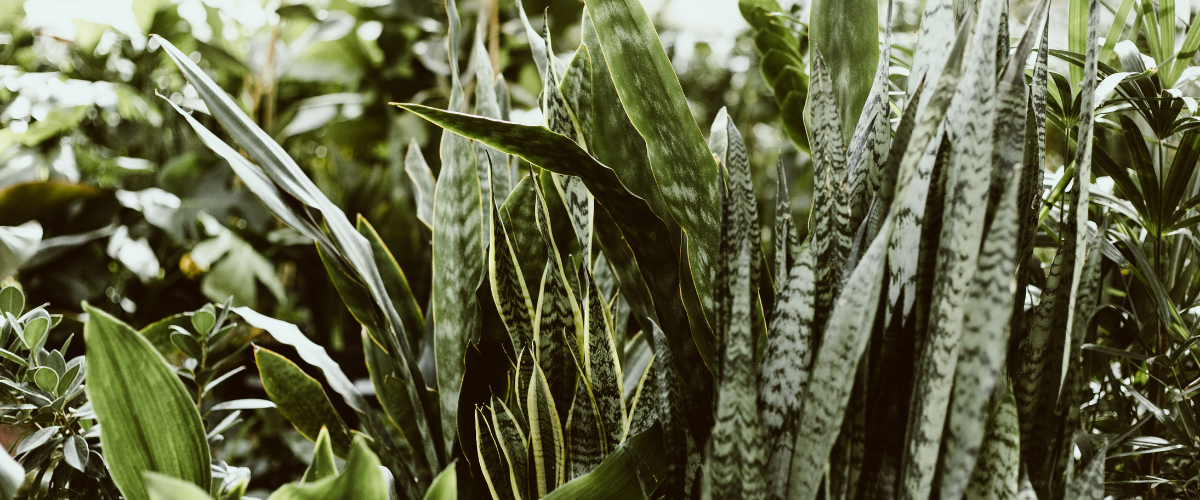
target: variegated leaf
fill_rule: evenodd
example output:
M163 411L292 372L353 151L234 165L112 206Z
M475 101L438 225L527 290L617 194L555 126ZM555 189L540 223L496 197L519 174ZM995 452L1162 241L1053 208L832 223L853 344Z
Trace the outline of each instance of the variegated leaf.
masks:
M504 325L508 332L514 353L533 347L533 331L534 307L516 254L513 250L512 240L498 210L493 205L493 224L488 247L488 278L496 308Z
M581 137L580 144L592 152L591 141L593 125L593 77L592 58L590 54L590 49L586 43L580 44L559 84L559 89L575 120L575 127Z
M969 499L990 500L1018 500L1020 487L1019 476L1020 469L1019 426L1015 397L1009 379L1005 376L995 387L988 404L990 415L987 425L987 433L984 438L978 461L972 473L964 497Z
M530 428L530 439L536 482L537 498L543 497L565 481L565 452L563 431L554 400L551 396L546 376L535 362L529 385L526 404L528 421Z
M978 265L966 297L962 336L959 345L959 356L954 375L952 401L948 418L949 434L943 442L940 498L951 500L963 498L984 442L988 413L988 400L1004 366L1015 283L1014 279L1018 204L1017 196L1021 171L1010 171L1006 190L998 206L978 259Z
M578 346L584 330L582 313L571 284L575 273L573 264L569 267L562 262L549 222L549 210L540 189L535 185L535 195L537 202L537 223L544 240L548 255L542 279L535 315L534 332L538 364L547 374L551 393L561 412L560 418L566 417L575 391L575 379L579 373L575 362L578 358Z
M846 284L833 309L813 365L811 380L805 396L805 406L798 422L793 455L789 473L788 498L807 500L816 498L830 453L842 424L858 365L870 337L871 327L874 323L884 278L886 249L894 218L889 216L883 223L880 233L872 243Z
M509 475L510 468L507 462L501 454L491 428L488 416L491 412L488 408L475 408L475 435L479 465L492 498L497 500L515 498L514 493L511 487L512 481Z
M602 461L606 454L606 450L594 392L586 379L581 377L577 382L574 399L566 425L567 437L568 467L567 480L574 479L594 470Z
M847 154L847 182L850 192L851 227L856 229L865 217L869 206L882 181L882 173L889 149L892 133L889 121L890 112L889 87L889 66L891 55L891 31L892 1L888 2L888 16L884 21L885 33L878 57L878 65L871 88L850 139Z
M743 270L737 262L740 242L749 241L753 250L758 248L759 232L758 213L746 147L738 130L723 107L713 122L711 136L717 146L719 163L727 174L728 195L721 198L722 222L719 250L720 262L712 280L714 284L713 305L718 346L724 347L723 332L729 328L729 317L732 297L731 288L737 275L744 270L749 273L749 282L757 285L761 268L758 252L751 252L752 257Z
M464 359L467 343L479 337L482 322L475 292L482 278L483 266L481 195L475 155L470 140L449 131L443 131L441 143L442 166L434 197L433 219L434 337L444 448L449 454L454 440L460 388L465 370ZM457 73L457 50L452 42L449 50L452 69L450 109L462 110L466 104ZM458 16L454 0L447 0L447 7L450 23L449 40L455 40L458 28Z
M656 376L657 410L659 421L662 425L663 437L663 446L667 459L667 474L662 487L665 494L671 498L683 497L688 486L685 477L687 473L688 457L686 424L682 414L684 407L681 381L676 371L672 353L666 339L665 333L655 324L653 330L653 343L655 354L653 361L654 371Z
M493 396L491 402L491 422L499 448L509 468L510 490L515 498L521 499L532 498L529 493L528 462L528 455L526 435L515 415L499 398Z
M774 233L774 273L773 280L777 293L781 293L787 281L790 270L796 258L795 251L798 246L796 242L797 234L791 212L790 195L788 191L788 181L781 157L777 164L777 182L776 207Z
M590 272L585 269L584 274L587 288L584 307L584 334L582 343L583 367L590 385L603 432L604 451L608 452L615 449L621 439L622 432L626 426L625 417L626 413L622 385L622 373L617 357L617 349L612 330L608 306L606 301Z
M635 388L632 392L629 414L626 426L623 430L621 439L622 443L652 426L658 419L657 377L654 371L654 360L653 355L645 366Z
M952 165L947 173L946 186L947 205L943 216L930 314L929 333L918 354L908 430L906 434L907 447L903 462L901 499L927 498L931 490L958 356L958 342L962 332L964 301L971 276L975 274L987 209L987 195L991 177L995 107L995 45L1001 0L983 0L976 18L971 49L964 62L963 74L947 123L956 135L953 142Z
M754 364L754 329L752 323L752 309L756 288L750 276L752 255L752 240L744 235L736 239L739 250L735 263L738 271L729 284L731 301L724 340L724 356L716 410L716 423L709 441L710 457L705 468L707 490L714 498L766 498L767 488L763 474L767 458L763 440L762 426L755 396L757 371Z
M1064 498L1084 500L1101 500L1105 498L1104 484L1105 474L1105 457L1107 450L1107 443L1098 449L1078 477L1068 483L1065 493ZM1092 34L1095 30L1089 30ZM1089 38L1094 40L1094 36Z
M814 276L810 249L806 244L782 285L773 314L764 355L758 392L766 445L771 449L768 464L768 481L774 498L785 498L793 447L795 422L800 413L811 369L815 336L812 326L814 293Z
M850 249L853 230L850 226L850 194L837 104L832 80L822 57L814 48L811 71L813 75L810 91L812 157L814 168L812 251L816 277L814 315L814 328L821 332L842 284L843 267Z
M473 143L478 161L477 169L481 187L481 200L504 199L511 192L510 177L508 169L509 160L508 155L499 152L481 143ZM475 114L494 119L503 119L502 112L496 90L495 75L487 49L484 47L482 39L485 35L481 30L476 34L474 47L475 53ZM488 222L485 215L484 231L489 231ZM483 162L487 158L491 158L489 163Z

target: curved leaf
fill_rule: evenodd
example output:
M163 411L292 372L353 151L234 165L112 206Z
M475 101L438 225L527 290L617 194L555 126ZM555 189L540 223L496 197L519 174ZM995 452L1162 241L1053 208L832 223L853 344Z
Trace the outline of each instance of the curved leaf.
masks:
M351 441L349 433L325 393L319 382L305 374L298 366L282 356L266 349L256 346L254 353L264 388L283 416L289 420L303 436L315 442L323 428L334 429L330 432L334 453L339 456L346 456Z

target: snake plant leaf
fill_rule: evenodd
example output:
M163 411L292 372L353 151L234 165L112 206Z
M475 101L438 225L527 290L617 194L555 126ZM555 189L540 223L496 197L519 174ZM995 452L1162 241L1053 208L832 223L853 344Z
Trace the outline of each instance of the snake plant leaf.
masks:
M327 427L322 427L315 442L312 459L300 481L302 483L315 482L330 477L336 476L338 472L332 447L331 437Z
M510 468L500 451L487 415L492 414L490 409L476 407L475 412L475 423L477 454L480 468L482 472L490 494L493 499L511 499L515 498L511 480L509 476Z
M373 256L387 292L404 325L404 329L410 345L417 345L425 328L424 316L405 275L391 252L383 242L381 237L371 224L361 214L357 219L357 229L370 243Z
M1083 70L1080 92L1081 105L1077 139L1077 154L1075 160L1073 208L1076 241L1074 265L1068 296L1066 332L1071 333L1078 295L1087 249L1083 242L1087 236L1087 229L1093 134L1094 110L1093 101L1097 76L1098 50L1096 41L1098 26L1097 0L1088 0L1086 36L1086 60ZM1169 40L1164 33L1164 43L1169 41L1173 48L1174 38L1174 17L1172 13L1169 18L1171 26ZM1067 375L1065 369L1060 376L1060 392ZM1067 356L1071 346L1070 341L1064 346L1063 357Z
M1015 396L1006 377L1002 379L993 390L990 403L990 416L987 423L987 430L976 466L972 473L964 497L974 499L992 500L1011 499L1019 499L1020 481L1019 423Z
M657 377L654 371L654 360L652 354L649 361L645 366L632 393L632 398L629 405L630 408L626 426L622 431L621 441L622 443L648 429L656 422L658 417L657 385Z
M843 266L850 250L853 229L850 225L850 194L840 125L839 110L833 81L820 52L814 48L811 71L813 76L809 103L812 121L810 125L814 170L812 251L814 262L819 264L815 269L816 284L815 289L814 320L815 330L821 331L841 287Z
M688 235L688 260L692 270L711 270L718 242L719 222L714 188L718 168L692 115L670 61L660 41L650 18L638 0L587 0L587 4L611 77L631 122L646 141L648 155L658 186L674 218ZM706 272L694 274L696 289L707 315L712 311L712 277Z
M649 325L649 321L657 316L647 283L629 242L623 236L620 229L604 207L597 207L595 214L595 236L601 247L603 255L611 264L618 279L621 299L617 303L614 320L617 336L618 345L625 345L621 336L625 331L622 326L627 325L628 321L621 322L621 318L628 320L631 314L637 320L637 324L645 331ZM619 315L623 307L626 312L623 316Z
M592 57L588 46L585 41L579 46L558 85L561 95L575 118L575 127L582 138L583 143L590 152L593 123L593 78Z
M334 429L330 432L334 452L338 456L345 457L351 441L349 433L318 381L304 373L297 365L286 358L269 350L256 346L254 353L264 388L281 413L291 422L302 435L311 440L316 441L322 428Z
M620 180L631 192L644 200L658 218L674 228L675 223L658 188L647 152L646 142L631 122L619 97L602 50L589 10L584 8L583 43L589 47L588 53L591 59L592 75L592 135L588 142L589 151L599 162L611 166Z
M415 138L411 138L404 161L405 171L412 182L417 211L417 217L428 228L432 229L433 223L433 196L435 189L435 180Z
M657 408L658 418L662 428L662 446L666 459L666 475L661 486L669 497L682 497L688 486L684 476L688 461L688 452L686 444L687 432L683 414L682 385L674 366L673 352L667 342L666 334L654 323L652 334L655 353L653 364L656 377Z
M477 30L474 44L475 58L475 114L495 119L503 119L500 103L496 92L495 75L488 52L481 40L486 36L483 30ZM482 144L474 143L477 158L490 158L490 162L486 164L482 161L477 162L478 175L480 182L481 200L503 199L511 192L508 163L509 159L507 155L498 152ZM482 215L486 219L486 212Z
M404 104L399 106L442 126L489 144L501 151L519 155L531 163L561 174L579 176L615 222L634 253L654 302L640 306L656 311L655 317L671 328L669 339L674 349L681 352L680 370L687 374L686 385L690 401L702 408L711 393L707 385L711 380L706 368L715 362L712 338L696 332L689 336L691 328L681 296L679 247L673 247L665 223L655 217L646 202L627 190L612 170L598 162L569 139L539 126L529 126L497 121L411 104ZM694 420L693 427L699 429L711 426L711 412L692 412L687 416Z
M926 2L921 18L920 34L914 52L908 80L907 94L911 96L921 95L921 100L927 103L934 88L933 82L938 82L947 63L944 54L948 54L955 42L956 31L955 20L955 0L935 0ZM914 92L922 82L926 82L923 93L919 94ZM951 64L956 64L957 60L951 59Z
M594 392L586 378L580 377L577 382L575 395L566 424L566 447L568 458L567 475L568 481L581 476L597 468L607 453L603 427L601 423Z
M751 271L753 240L743 235L737 239L739 250L736 260L738 273L730 282L730 307L724 339L724 356L716 410L716 423L709 441L709 457L705 469L707 488L715 498L760 498L765 496L766 482L763 473L767 459L756 395L756 378L754 330L752 323L752 308L755 297Z
M547 55L548 53L547 43L537 31L530 23L522 4L521 0L517 0L516 4L520 18L526 33L535 64L539 72L539 76L544 85L547 80L547 68L551 58Z
M587 291L585 296L583 340L581 344L582 358L582 368L588 381L603 432L601 436L606 454L617 447L626 426L626 410L622 384L623 374L618 360L617 347L612 329L612 322L608 305L591 272L585 269L583 273L586 279Z
M798 421L788 483L788 497L808 500L816 497L830 452L838 435L850 397L858 364L866 347L874 323L885 274L886 252L895 217L890 215L882 224L880 232L872 242L847 282L833 309L814 361L809 387L805 395L805 407Z
M84 303L87 319L84 324L84 337L87 348L88 398L101 424L101 440L112 479L125 497L134 500L148 499L143 473L157 472L207 489L211 481L210 456L205 429L195 405L179 379L150 343L126 324L104 312Z
M481 185L476 167L477 159L468 138L443 130L441 141L442 166L434 195L433 220L433 291L434 341L437 364L437 386L440 403L443 449L450 452L454 440L459 393L465 369L464 359L468 342L480 336L482 319L475 291L482 279L484 261L481 234L483 227ZM449 108L453 110L464 110L465 100L458 78L456 43L449 43L452 80ZM459 22L455 0L446 0L449 19L449 40L456 40Z
M964 302L971 277L975 273L984 229L988 191L992 174L993 140L995 120L995 46L1001 2L989 0L979 6L970 52L966 57L952 111L947 115L948 125L961 132L952 145L952 163L946 177L946 204L940 232L935 278L930 309L930 330L918 353L904 459L902 467L903 496L920 499L931 491L958 355L958 344L962 333Z
M267 500L311 500L335 498L341 498L361 500L385 500L389 498L387 482L378 458L370 449L366 436L355 436L347 457L345 467L340 474L313 482L287 484L275 491Z
M1004 364L1013 299L1013 279L1016 263L1018 200L1021 170L1010 173L1007 188L998 206L979 257L976 272L967 292L964 308L963 332L958 346L959 354L953 381L952 401L947 419L949 432L942 444L941 498L956 500L963 498L984 444L988 412L988 399L1000 377Z
M774 273L773 280L776 288L781 294L787 280L790 270L796 258L794 253L797 236L795 224L792 218L787 176L780 157L777 166L777 182L775 223L773 236L774 252Z
M1005 188L1004 182L1013 166L1023 161L1025 151L1028 92L1025 76L1025 62L1028 58L1039 31L1035 28L1026 30L998 80L996 112L996 122L994 130L993 169L989 199L989 210L993 209ZM1042 0L1035 7L1025 25L1032 27L1041 26L1048 11L1049 0ZM1027 170L1032 177L1039 176ZM1007 56L1007 49L1003 54Z
M1068 483L1065 493L1064 498L1068 498L1084 500L1100 500L1105 498L1104 478L1105 470L1105 459L1107 448L1107 444L1098 449L1078 477Z
M528 388L526 406L530 432L530 445L533 461L532 466L535 472L535 480L537 497L541 498L564 482L565 474L565 460L564 437L557 410L545 375L535 362Z
M450 500L458 498L458 487L456 469L457 461L454 461L438 474L424 496L423 500Z
M536 300L537 287L547 256L544 242L534 219L536 201L532 186L539 178L524 175L499 209L503 225L510 238L511 249L516 257L515 261L522 274L532 301Z
M658 426L654 426L641 433L632 436L616 449L592 472L566 483L544 498L548 500L598 500L618 498L648 498L665 479L666 467L665 455L661 447L662 436Z
M502 400L493 396L490 407L492 428L495 433L495 437L505 462L509 466L508 475L510 482L509 488L513 497L521 499L529 498L528 456L526 435L516 417Z
M494 221L488 246L488 271L487 276L497 311L509 335L514 353L533 347L533 329L534 307L517 255L513 249L513 242L497 208L492 207Z
M575 390L579 344L584 329L583 316L572 285L575 272L574 266L566 267L562 261L549 222L549 210L541 191L536 185L534 191L537 203L536 222L542 234L547 250L547 256L534 317L533 336L536 348L536 359L540 369L548 374L549 389L559 411L559 419L565 418L570 409Z
M1046 105L1048 90L1047 54L1049 22L1048 18L1043 23L1040 46L1033 70L1033 78L1030 86L1023 159L1024 170L1023 183L1019 197L1021 205L1018 254L1019 265L1016 301L1014 305L1013 324L1022 324L1025 313L1025 295L1029 273L1027 256L1031 254L1037 230L1039 214L1042 203L1042 182L1044 177L1046 152ZM1108 158L1101 149L1097 159ZM1104 171L1102 159L1096 163ZM1128 175L1124 169L1120 169L1120 173ZM1112 174L1114 179L1121 179L1118 175Z
M154 472L148 471L143 475L149 500L212 500L206 492L190 482ZM10 495L4 498L11 498Z
M886 60L886 54L881 56L878 44L879 21L878 16L879 6L877 0L815 0L811 7L809 31L813 54L822 54L833 82L837 105L837 115L841 120L839 128L843 148L850 145L853 131L859 115L872 92L873 79L877 74L876 67L879 60ZM811 118L821 120L814 111Z
M881 185L884 165L888 155L892 132L889 120L890 113L889 86L889 66L891 55L891 30L892 2L889 1L884 36L878 56L878 65L863 107L850 136L847 163L852 221L851 226L856 228L865 216L871 200Z
M713 315L718 346L724 346L723 334L728 328L730 310L734 297L732 291L733 282L742 271L749 272L749 283L758 284L761 271L760 259L754 257L745 269L738 267L737 252L741 241L755 242L756 249L759 235L757 206L746 148L741 136L726 110L722 107L713 123L710 138L710 148L714 150L719 163L728 174L728 195L720 197L722 223L718 248L719 264L714 273ZM724 184L719 180L719 190L725 190ZM724 172L718 175L724 180Z
M763 356L761 377L759 381L758 395L766 443L770 447L768 480L775 498L785 497L794 439L794 423L800 414L804 395L808 384L816 336L813 329L814 278L812 256L809 247L805 244L784 282L773 313L765 351Z

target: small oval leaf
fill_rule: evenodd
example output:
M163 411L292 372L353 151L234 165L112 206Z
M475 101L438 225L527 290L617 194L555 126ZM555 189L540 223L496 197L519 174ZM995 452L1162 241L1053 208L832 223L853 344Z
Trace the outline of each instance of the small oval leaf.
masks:
M42 344L49 329L49 319L44 317L39 317L26 324L22 335L22 339L25 345L28 349L33 350L37 347Z
M65 442L63 448L63 456L67 464L81 472L86 472L86 468L89 457L89 447L84 438L78 435L72 435Z
M5 313L10 313L14 316L20 316L24 308L25 302L25 298L23 292L15 286L7 286L0 290L0 317Z
M59 380L59 374L49 367L43 366L36 369L33 376L34 381L38 387L48 392L54 392L57 388Z
M170 336L170 342L187 356L198 359L201 357L201 349L199 344L194 338L189 335L177 332L172 332Z

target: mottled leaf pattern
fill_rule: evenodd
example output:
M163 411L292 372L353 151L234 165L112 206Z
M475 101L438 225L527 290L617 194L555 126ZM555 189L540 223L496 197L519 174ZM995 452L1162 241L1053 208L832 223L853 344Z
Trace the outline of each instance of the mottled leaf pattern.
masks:
M434 178L415 138L410 140L404 162L406 172L412 182L417 209L417 216L428 228L432 228L433 222L433 198L435 187Z
M856 229L865 216L872 199L882 183L882 171L889 149L892 132L889 122L890 111L889 90L889 66L891 55L891 19L892 3L889 1L888 16L884 21L885 33L878 58L878 67L863 109L859 115L849 143L847 163L847 182L850 192L851 227Z
M484 408L475 408L475 422L477 453L480 467L492 498L497 499L515 499L509 476L509 467L500 452L487 416L491 410Z
M582 345L583 367L592 390L603 433L604 450L610 451L616 448L621 439L622 432L626 426L625 417L626 413L622 387L622 374L617 355L617 347L614 341L608 305L590 273L584 270L587 286L584 311L584 333Z
M994 388L989 404L990 416L979 457L963 498L986 500L1019 500L1020 481L1019 425L1015 397L1006 376Z
M528 453L526 436L512 411L499 399L493 396L491 402L491 422L500 451L509 467L510 489L516 498L531 498L528 489L529 485L528 474Z
M642 372L633 393L626 427L623 431L621 441L623 442L649 428L658 420L658 404L657 377L654 370L655 364L653 355Z
M1104 485L1105 457L1108 445L1101 446L1076 478L1068 483L1064 498L1087 500L1101 500L1105 498L1104 491Z
M811 129L814 171L812 252L814 261L820 264L815 268L816 277L814 326L818 332L822 329L841 287L844 263L850 250L853 230L850 226L850 196L838 111L833 84L821 55L814 50L812 66L813 77L809 104L813 118Z
M601 462L606 454L605 446L594 393L585 378L580 378L577 383L574 398L566 425L567 435L568 466L567 479L574 479L595 469Z
M488 278L496 308L504 325L508 332L514 353L533 346L533 326L534 310L532 300L508 232L497 209L493 208L493 218L494 222L488 247Z
M683 407L681 382L674 366L673 354L668 346L665 333L655 324L653 330L653 344L656 352L653 363L656 380L657 406L658 420L662 424L663 446L667 459L667 476L662 487L669 498L683 497L686 486L685 476L687 464L686 426L683 415L679 415Z
M535 363L528 389L526 406L530 431L531 450L536 481L537 497L544 497L547 493L563 483L565 475L565 455L563 431L547 380L541 369Z

